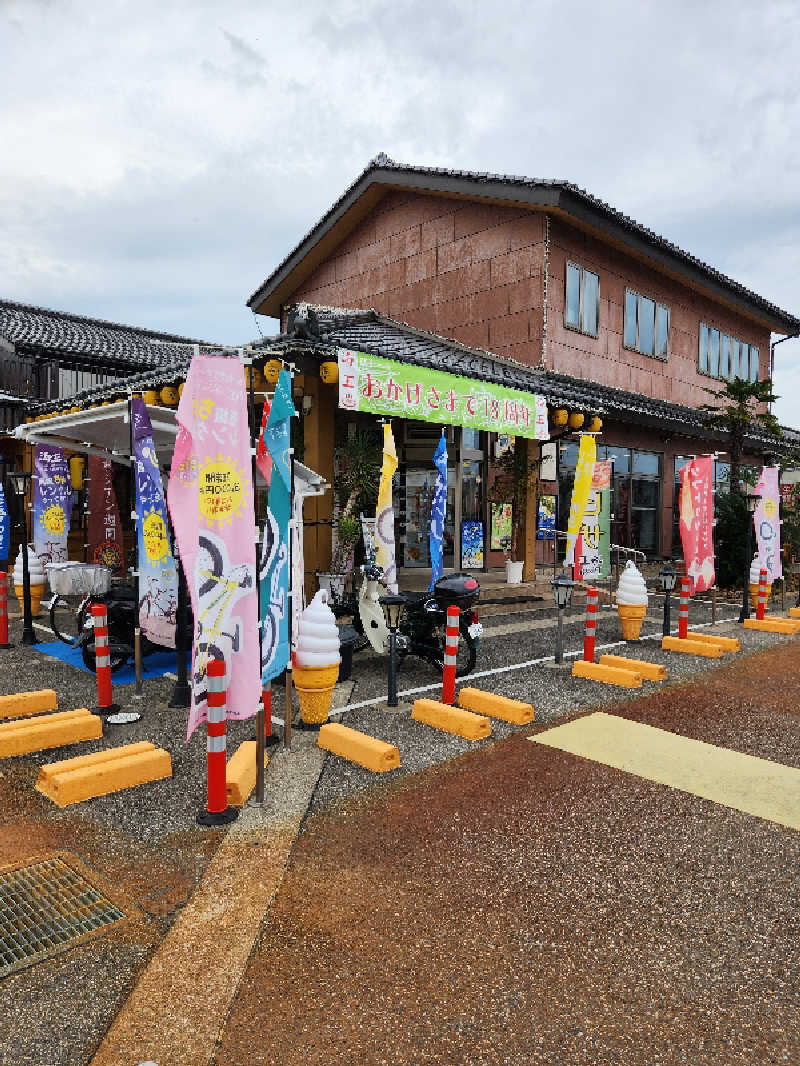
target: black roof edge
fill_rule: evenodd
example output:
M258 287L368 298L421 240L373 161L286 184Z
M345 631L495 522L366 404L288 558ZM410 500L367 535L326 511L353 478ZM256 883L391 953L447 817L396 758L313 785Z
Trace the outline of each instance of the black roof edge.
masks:
M171 343L194 344L206 344L210 343L205 341L97 318L90 317L7 299L0 297L0 306L5 306L29 312L51 316L84 324L131 333L154 340Z
M511 201L559 211L597 229L662 266L673 271L766 322L774 332L800 336L800 318L794 316L572 183L556 179L530 179L522 177L398 164L382 153L375 157L325 214L247 300L247 306L252 310L284 280L309 251L347 212L372 184L402 186L481 199Z

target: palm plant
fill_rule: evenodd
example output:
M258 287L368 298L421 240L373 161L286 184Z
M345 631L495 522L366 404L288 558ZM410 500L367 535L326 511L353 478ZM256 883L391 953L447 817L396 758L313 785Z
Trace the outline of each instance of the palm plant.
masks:
M331 573L344 573L352 551L361 533L360 512L374 507L376 503L381 465L381 453L379 443L375 433L358 429L354 434L343 439L336 449L337 470L335 486L340 509L336 531L336 543L331 566Z

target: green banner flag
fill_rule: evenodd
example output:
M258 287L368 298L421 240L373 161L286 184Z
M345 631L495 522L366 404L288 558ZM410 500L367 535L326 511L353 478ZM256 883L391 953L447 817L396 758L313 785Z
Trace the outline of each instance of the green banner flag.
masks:
M400 417L494 432L542 440L549 439L546 402L543 396L350 350L340 349L338 353L339 383L339 406L345 410L364 411L392 418Z

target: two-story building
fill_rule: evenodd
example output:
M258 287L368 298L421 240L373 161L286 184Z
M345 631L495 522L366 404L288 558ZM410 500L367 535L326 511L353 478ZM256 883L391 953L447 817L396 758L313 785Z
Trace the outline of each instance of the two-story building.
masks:
M558 405L569 390L604 421L598 457L614 457L614 540L656 555L673 551L677 474L686 458L725 446L705 426L699 407L710 399L706 390L736 376L752 380L772 376L771 334L798 335L800 320L571 183L400 165L379 154L247 301L253 311L280 319L284 331L290 306L307 303L319 307L318 319L331 319L329 309L374 309L383 325L383 343L366 350L378 354L400 350L386 339L386 331L402 334L404 325L459 343L450 346L452 365L468 375L474 358L489 352L501 367L516 366L531 388ZM455 441L456 464L469 466L458 481L464 494L459 513L487 516L486 491L496 444L490 433ZM564 526L577 448L576 438L565 435L558 445L556 479L541 488L559 495ZM401 471L413 472L433 434L422 422L401 431ZM769 445L755 434L750 445L755 456ZM322 390L321 406L335 404L334 392ZM342 311L333 317L346 344ZM724 481L727 468L721 455L717 478ZM329 328L328 342L336 342L336 328ZM489 563L498 563L503 556L488 554Z

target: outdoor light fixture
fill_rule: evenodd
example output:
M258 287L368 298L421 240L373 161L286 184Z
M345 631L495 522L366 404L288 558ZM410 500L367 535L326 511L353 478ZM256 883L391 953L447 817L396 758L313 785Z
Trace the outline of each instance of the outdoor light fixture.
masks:
M744 482L739 482L747 509L746 552L744 566L743 597L742 606L738 622L741 623L750 618L750 608L749 581L752 551L753 516L761 499L760 495L745 491L749 486Z
M387 594L379 598L379 602L383 610L386 623L389 633L389 667L387 707L398 707L397 688L397 631L402 613L407 602L406 597L400 594Z
M563 627L563 611L570 603L575 583L563 570L551 583L558 612L557 619L557 632L556 647L554 659L557 664L562 663Z
M658 574L661 587L665 594L663 629L662 631L664 636L669 636L671 628L670 609L670 594L675 589L677 578L677 572L671 564L671 560L667 560L664 566Z
M19 471L13 471L8 473L8 479L13 486L19 507L19 525L22 536L22 544L21 551L23 571L23 630L21 640L22 645L35 645L38 641L33 630L30 579L28 563L28 541L27 518L25 507L25 498L27 483L31 476L31 472Z

